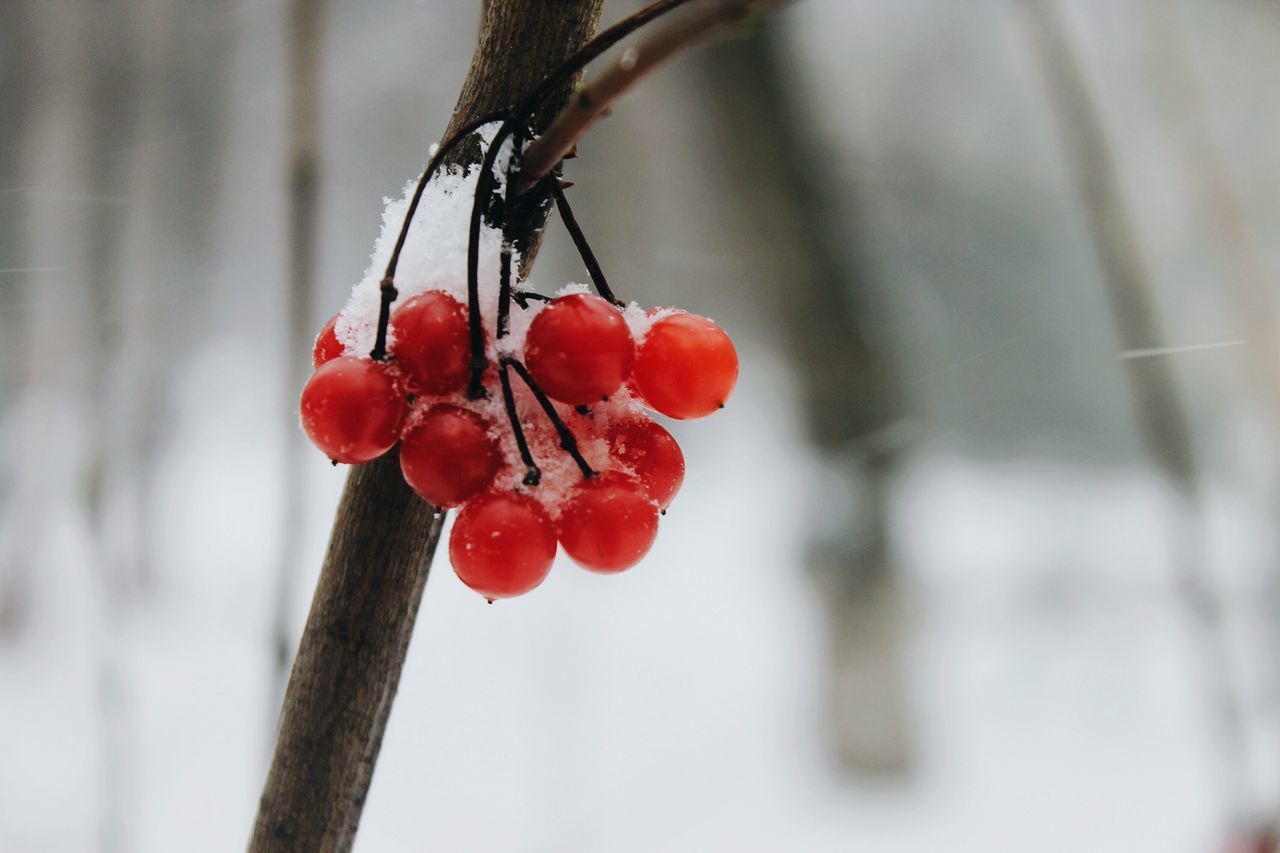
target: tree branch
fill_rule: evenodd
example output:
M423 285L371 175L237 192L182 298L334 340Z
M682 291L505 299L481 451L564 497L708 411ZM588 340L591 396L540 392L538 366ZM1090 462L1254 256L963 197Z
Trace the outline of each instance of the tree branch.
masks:
M571 152L590 127L606 115L617 100L649 74L684 50L750 21L757 16L792 0L716 0L677 18L635 46L625 50L621 56L575 93L571 101L540 136L528 148L524 154L515 187L517 194L528 193Z
M333 533L286 693L278 738L249 849L251 853L298 851L340 853L351 849L408 646L430 563L440 538L444 517L416 496L404 482L395 451L372 463L354 467L338 510ZM562 0L558 1L490 0L479 42L448 133L479 117L508 107L531 92L541 79L587 41L596 28L603 0ZM543 127L569 98L572 78L533 115L533 127ZM527 239L526 257L537 250L531 239L543 220L533 215L519 224ZM476 161L478 152L470 148L461 155Z

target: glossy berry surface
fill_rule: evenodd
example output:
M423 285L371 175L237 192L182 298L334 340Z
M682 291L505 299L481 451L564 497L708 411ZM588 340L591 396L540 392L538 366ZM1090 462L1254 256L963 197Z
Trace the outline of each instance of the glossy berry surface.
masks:
M635 344L629 328L618 309L602 298L585 294L572 294L558 298L535 316L529 327L525 343L525 364L544 392L556 400L574 405L596 403L617 391L629 377L635 357Z
M653 324L638 348L633 376L635 387L648 405L658 412L677 419L692 419L710 415L725 404L735 384L738 373L738 358L730 337L710 319L680 311L663 317Z
M461 390L468 381L469 336L466 308L450 295L440 291L427 291L408 300L392 315L391 322L394 338L390 351L407 377L411 389L428 394L445 394Z
M325 325L313 345L313 367L317 368L328 361L344 354L345 348L337 339L335 327L339 316L335 314Z
M423 499L438 507L454 507L488 488L501 466L501 456L497 443L484 419L474 412L448 404L438 404L431 407L404 436L400 452L400 461L405 480Z
M454 523L449 544L450 559L457 575L467 586L491 600L521 595L538 586L549 572L556 552L555 528L546 513L538 503L529 497L511 492L487 492L469 501L459 513Z
M662 509L667 508L679 490L684 478L685 462L683 454L675 438L659 424L647 418L638 418L617 424L610 429L607 436L612 457L633 472L652 500Z
M344 463L362 463L378 458L390 449L400 437L400 428L407 411L405 400L384 363L340 355L327 361L318 368L303 390L300 405L302 425L310 440L333 461Z
M607 472L576 486L561 512L557 528L560 542L569 556L582 567L601 573L620 572L634 565L648 552L657 534L658 522L658 508L637 480L617 472Z

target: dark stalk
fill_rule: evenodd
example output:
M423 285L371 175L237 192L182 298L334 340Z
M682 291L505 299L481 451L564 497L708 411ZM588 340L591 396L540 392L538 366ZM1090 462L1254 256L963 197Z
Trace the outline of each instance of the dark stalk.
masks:
M511 283L511 270L512 252L510 243L504 234L500 257L500 285L498 309L497 338L501 339L508 333L510 305L512 297Z
M398 297L398 290L394 287L393 279L384 277L380 284L381 297L375 343L370 353L371 360L380 361L385 358L389 321L390 307Z
M504 369L509 366L515 370L535 397L560 437L560 446L571 456L582 472L584 478L596 477L596 472L592 469L580 452L575 437L556 411L552 403L520 361L509 357L505 357L500 361Z
M553 301L552 298L543 294L529 291L523 291L513 290L512 295L512 299L523 309L527 309L529 300L547 302Z
M553 175L550 179L551 192L563 222L571 237L588 271L594 285L600 296L619 307L623 307L621 302L617 299L608 284L602 269L587 241L585 236L574 215L558 178Z
M541 473L530 452L516 408L509 377L507 360L502 360L499 373L504 402L521 457L527 468L527 473L523 480L524 484L528 486L535 486L540 482Z
M502 209L504 224L500 260L500 272L497 332L498 339L504 337L508 332L511 295L511 275L512 245L509 225L514 199L511 190L511 179L513 171L517 168L518 156L523 137L527 133L527 129L512 138L512 154L508 165L506 191Z

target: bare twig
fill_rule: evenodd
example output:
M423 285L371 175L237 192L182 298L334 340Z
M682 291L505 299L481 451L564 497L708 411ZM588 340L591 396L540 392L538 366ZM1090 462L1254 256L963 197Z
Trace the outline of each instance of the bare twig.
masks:
M616 101L645 77L679 53L717 35L748 22L757 16L792 0L715 0L674 20L635 46L625 50L619 58L576 92L572 100L542 135L530 145L523 156L516 191L521 194L528 192L572 151L589 128L607 114Z
M598 293L601 297L617 305L621 305L609 285L603 271L580 226L564 193L564 188L558 179L553 179L551 189L561 220L568 231Z

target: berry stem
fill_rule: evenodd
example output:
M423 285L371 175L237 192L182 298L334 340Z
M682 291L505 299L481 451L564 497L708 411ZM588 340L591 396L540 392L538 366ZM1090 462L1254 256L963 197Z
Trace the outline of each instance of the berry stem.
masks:
M591 478L597 475L582 455L573 433L562 420L550 400L537 384L524 365L514 358L504 357L501 362L504 369L509 366L516 371L535 397L560 437L560 445L571 457L581 470L584 478ZM515 411L513 405L510 410ZM518 439L521 433L517 433Z
M516 408L508 372L508 360L504 359L500 363L499 375L504 403L522 461L526 464L527 472L523 480L524 484L528 486L536 486L540 482L541 472L531 454Z
M558 176L552 175L549 179L551 192L563 222L571 237L587 269L598 294L616 306L623 307L621 302L617 299L608 284L604 274L577 221L565 195Z
M510 235L510 220L512 209L511 175L518 161L523 139L528 133L525 128L512 137L512 150L508 166L504 200L501 209L503 220L503 239L500 251L500 270L497 327L497 337L502 339L508 332L510 305L512 293L511 266L513 248Z
M523 309L527 309L529 300L545 302L551 302L553 298L540 293L529 291L513 291L512 296L513 300Z
M508 333L510 305L512 294L510 283L512 254L511 245L504 235L500 258L500 285L498 307L497 337L501 339Z
M387 343L390 309L392 304L398 296L398 292L394 285L393 277L384 277L380 285L381 297L375 343L370 353L370 358L375 361L383 360L387 351Z

